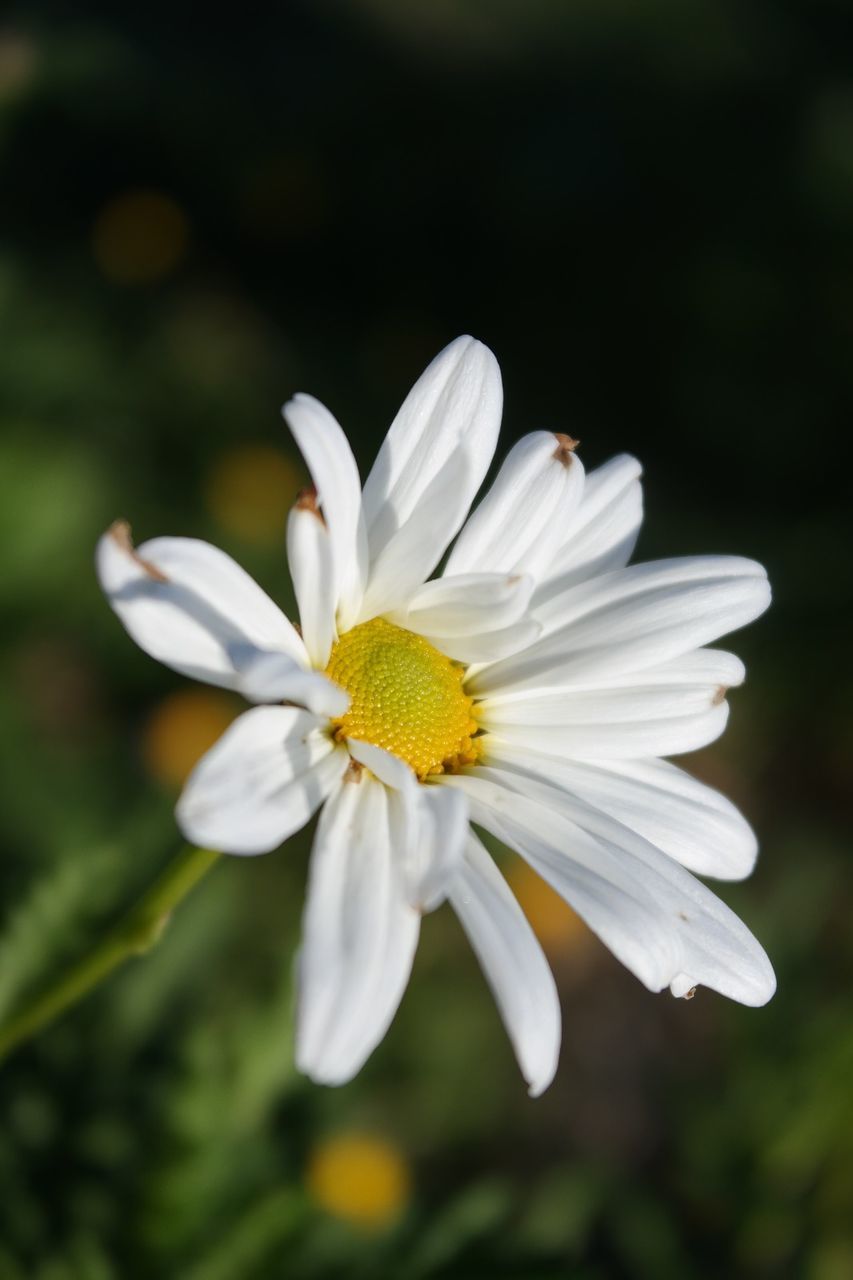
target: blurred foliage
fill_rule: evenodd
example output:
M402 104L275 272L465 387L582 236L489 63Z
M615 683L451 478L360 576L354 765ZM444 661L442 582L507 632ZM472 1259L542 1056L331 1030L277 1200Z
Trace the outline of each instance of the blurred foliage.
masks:
M503 450L523 431L545 425L580 436L588 465L628 448L646 464L648 520L641 555L733 550L767 562L777 597L771 614L733 644L750 665L725 738L689 765L744 806L763 838L757 875L722 893L764 940L779 970L779 994L765 1011L741 1010L704 991L690 1004L650 996L523 872L509 868L555 966L564 1002L565 1041L558 1081L541 1101L527 1099L487 990L450 914L428 918L412 984L390 1034L356 1082L335 1092L312 1087L292 1069L292 971L310 832L268 859L225 861L181 908L159 946L3 1066L0 1075L0 1280L435 1278L786 1277L845 1280L853 1274L853 1145L849 809L851 761L849 487L843 456L853 404L853 13L841 0L529 0L361 0L290 4L243 13L31 0L7 8L0 31L0 499L2 922L0 926L0 1011L13 1006L82 950L148 882L178 842L171 811L181 775L238 704L195 692L134 649L99 596L90 561L97 534L120 514L144 537L163 532L207 537L231 551L286 608L292 604L282 553L286 511L304 476L276 416L282 399L301 388L326 400L349 431L364 471L406 387L443 342L468 329L494 346L508 391Z

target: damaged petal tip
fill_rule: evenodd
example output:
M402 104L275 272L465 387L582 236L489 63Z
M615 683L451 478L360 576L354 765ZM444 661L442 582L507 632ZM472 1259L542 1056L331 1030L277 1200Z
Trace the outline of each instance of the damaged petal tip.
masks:
M557 442L557 448L553 454L553 458L568 468L571 464L574 452L581 442L573 438L567 434L554 432L554 436Z
M301 490L297 496L295 506L296 510L312 512L325 526L326 521L317 500L317 491L315 486L311 485Z
M169 581L168 577L151 562L139 555L134 546L132 538L131 526L127 520L120 519L113 522L108 531L108 535L112 538L122 551L130 557L139 568L151 579L158 582L165 583Z
M132 553L134 552L131 527L128 521L122 518L114 521L109 527L107 532L122 549Z
M712 706L716 706L720 705L725 701L728 691L728 687L724 685L720 685L715 692L712 701Z

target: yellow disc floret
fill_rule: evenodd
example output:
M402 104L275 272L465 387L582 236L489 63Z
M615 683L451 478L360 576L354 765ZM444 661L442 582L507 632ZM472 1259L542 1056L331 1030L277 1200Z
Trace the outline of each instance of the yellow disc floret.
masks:
M451 770L473 761L478 753L471 737L479 728L472 716L472 699L463 692L464 670L420 636L379 618L361 624L344 634L334 645L325 674L348 692L352 701L347 713L335 722L337 738L356 738L377 745L406 761L420 777Z

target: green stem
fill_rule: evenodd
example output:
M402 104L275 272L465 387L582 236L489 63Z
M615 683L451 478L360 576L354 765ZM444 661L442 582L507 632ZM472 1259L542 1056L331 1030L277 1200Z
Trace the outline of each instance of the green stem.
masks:
M120 922L89 953L47 989L38 994L22 1009L0 1026L0 1060L33 1036L67 1008L73 1005L130 957L143 954L156 945L174 909L221 856L209 851L186 847L171 861L151 887Z

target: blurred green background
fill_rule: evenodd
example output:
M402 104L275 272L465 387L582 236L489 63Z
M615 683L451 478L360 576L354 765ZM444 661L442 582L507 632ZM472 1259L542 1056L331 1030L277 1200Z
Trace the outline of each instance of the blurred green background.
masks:
M180 845L171 810L186 769L239 707L228 695L192 687L136 650L98 593L91 562L96 536L117 515L129 517L139 539L161 533L205 536L230 551L288 608L292 599L282 552L286 512L304 477L277 413L294 390L318 394L348 429L364 474L406 388L444 342L468 330L492 345L504 369L506 406L502 453L519 434L542 426L579 436L588 467L625 448L645 462L647 515L640 557L728 551L762 559L776 588L773 611L732 644L750 666L724 739L686 763L741 804L762 837L755 877L721 893L752 925L776 963L780 993L765 1010L742 1010L703 990L692 1003L651 996L517 863L506 868L554 963L565 1010L559 1077L542 1100L530 1102L476 963L448 909L428 918L413 980L393 1029L356 1082L336 1092L312 1087L292 1071L291 979L308 850L307 835L267 859L223 861L183 905L155 953L129 967L0 1069L0 1280L419 1278L797 1277L846 1280L853 1275L853 1021L851 1017L849 499L843 456L853 397L853 15L847 0L352 0L231 9L27 0L0 23L0 587L2 635L0 1016L82 954Z

